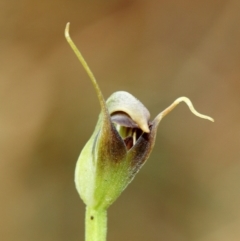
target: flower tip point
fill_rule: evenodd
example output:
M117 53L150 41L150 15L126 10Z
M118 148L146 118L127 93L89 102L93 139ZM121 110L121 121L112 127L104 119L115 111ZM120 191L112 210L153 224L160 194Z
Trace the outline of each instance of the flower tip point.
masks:
M66 25L65 30L65 37L68 38L69 38L69 33L70 23L69 21Z
M212 122L216 122L215 121L213 118L209 117L208 120Z
M150 130L148 124L145 124L141 126L142 131L146 133L150 133Z

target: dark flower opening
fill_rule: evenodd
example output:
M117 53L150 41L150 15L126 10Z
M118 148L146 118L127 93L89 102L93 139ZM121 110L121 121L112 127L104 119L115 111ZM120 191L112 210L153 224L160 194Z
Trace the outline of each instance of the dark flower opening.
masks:
M127 150L130 150L136 143L140 136L144 133L139 127L131 118L129 115L124 112L118 111L120 112L116 112L112 113L111 118L111 120L119 134L123 140L126 146Z

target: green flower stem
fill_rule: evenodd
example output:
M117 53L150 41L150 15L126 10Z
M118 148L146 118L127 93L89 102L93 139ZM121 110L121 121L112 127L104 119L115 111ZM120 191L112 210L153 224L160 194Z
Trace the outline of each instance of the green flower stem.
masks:
M86 208L85 227L85 241L106 241L107 227L107 211L102 209L98 210L92 208L87 206Z

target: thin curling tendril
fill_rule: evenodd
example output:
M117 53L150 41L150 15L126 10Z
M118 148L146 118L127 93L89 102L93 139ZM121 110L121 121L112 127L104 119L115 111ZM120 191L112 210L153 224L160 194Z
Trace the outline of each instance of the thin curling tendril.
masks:
M200 113L196 111L192 103L189 98L185 97L179 97L168 107L157 116L156 119L157 120L159 121L174 109L179 103L184 102L186 103L192 113L198 117L209 120L210 121L214 122L214 119L206 115L200 114Z
M70 46L76 55L78 59L86 71L91 80L94 87L97 93L98 98L100 102L101 108L104 112L105 113L108 115L108 112L104 98L101 91L93 74L87 63L83 57L81 53L76 46L72 40L69 34L70 23L68 22L65 29L65 37Z

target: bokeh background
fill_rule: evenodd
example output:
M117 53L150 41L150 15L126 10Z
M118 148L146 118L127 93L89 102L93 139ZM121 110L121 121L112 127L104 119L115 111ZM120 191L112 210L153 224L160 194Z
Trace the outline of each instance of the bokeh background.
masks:
M137 0L69 1L45 0L39 1L21 0L17 1L1 0L0 5L0 195L0 232L2 241L41 241L84 241L84 214L85 208L75 189L73 179L75 164L81 149L90 136L96 123L100 109L95 92L86 74L63 37L66 22L71 21L70 34L84 55L96 77L106 98L116 90L126 90L141 100L150 111L152 118L179 96L188 96L193 102L197 110L214 118L215 124L193 116L183 103L163 120L159 128L156 145L151 157L132 183L115 203L109 208L109 222L108 241L144 241L148 240L189 241L240 241L240 110L240 2L236 0L223 0L181 1Z

